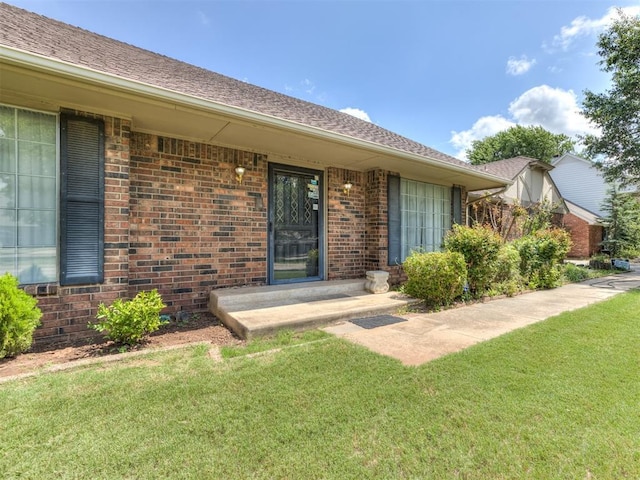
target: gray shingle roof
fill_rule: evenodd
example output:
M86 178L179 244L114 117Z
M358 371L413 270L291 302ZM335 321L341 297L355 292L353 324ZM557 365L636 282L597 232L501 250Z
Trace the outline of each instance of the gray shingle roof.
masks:
M476 166L478 170L491 174L512 180L516 178L520 172L532 163L544 168L552 169L553 167L531 157L519 156L511 158L493 162Z
M469 164L371 123L341 112L275 92L100 35L0 2L0 44L131 80L137 81L232 107L236 107L336 133L473 170Z

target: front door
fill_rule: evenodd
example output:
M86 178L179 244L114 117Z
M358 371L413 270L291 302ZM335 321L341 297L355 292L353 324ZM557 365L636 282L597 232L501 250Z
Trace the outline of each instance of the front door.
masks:
M319 280L323 279L323 231L322 172L283 165L270 164L269 171L269 284L275 284Z

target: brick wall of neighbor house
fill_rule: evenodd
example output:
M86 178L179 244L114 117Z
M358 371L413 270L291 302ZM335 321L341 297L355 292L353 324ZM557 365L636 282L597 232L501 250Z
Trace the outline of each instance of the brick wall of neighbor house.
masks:
M570 213L564 216L563 223L565 228L570 232L573 245L568 254L568 258L587 258L601 251L600 243L603 237L603 227L594 225L590 225L585 221Z
M28 285L24 287L25 291L35 296L43 313L42 324L34 333L35 342L64 342L85 337L95 336L96 332L87 328L87 323L94 320L99 302L111 303L115 298L127 296L128 266L129 196L129 157L130 121L116 118L85 114L81 112L67 111L69 113L103 119L105 124L105 216L107 223L105 227L105 244L104 283L99 285L61 286L56 283L40 285Z
M365 274L366 234L365 209L365 173L335 168L328 168L326 172L328 213L327 218L327 240L328 250L327 254L328 274L328 280L354 278L364 278ZM353 186L348 194L344 192L344 185L348 180Z
M217 146L134 132L132 137L131 160L130 280L130 295L141 289L157 288L162 295L170 314L183 309L188 311L205 310L211 288L265 283L267 270L266 258L267 244L267 162L264 156ZM236 181L234 169L239 163L247 168L241 185Z

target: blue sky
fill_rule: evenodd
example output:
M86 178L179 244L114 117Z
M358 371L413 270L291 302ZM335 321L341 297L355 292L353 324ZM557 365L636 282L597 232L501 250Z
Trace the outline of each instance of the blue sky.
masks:
M9 3L95 32L282 93L339 110L347 109L374 123L461 159L470 142L515 124L540 125L552 131L572 136L589 131L590 127L578 113L584 90L603 91L608 86L609 76L599 70L596 39L615 14L615 6L635 15L640 14L640 1L530 0L437 0L389 1L367 0L333 1L322 0L254 1L245 0L171 1L116 0L106 1L8 0Z

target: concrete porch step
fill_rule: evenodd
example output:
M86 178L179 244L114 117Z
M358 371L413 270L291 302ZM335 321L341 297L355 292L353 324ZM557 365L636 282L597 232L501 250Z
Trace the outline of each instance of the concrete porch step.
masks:
M209 310L240 337L245 339L272 334L282 329L301 330L325 326L336 322L394 312L401 308L416 302L416 300L396 292L372 294L364 290L365 280L350 280L328 281L257 287L245 287L215 290L210 293Z

